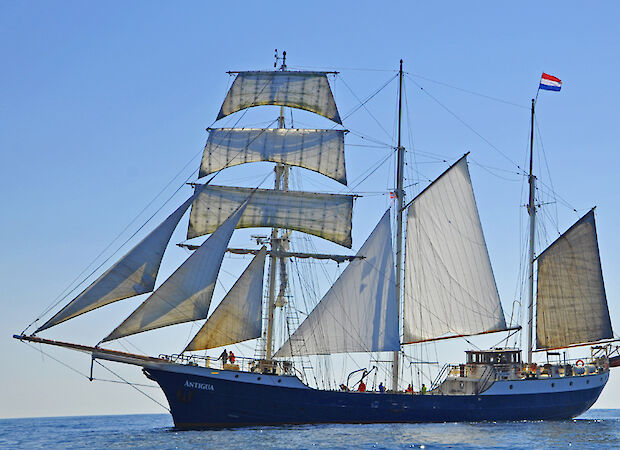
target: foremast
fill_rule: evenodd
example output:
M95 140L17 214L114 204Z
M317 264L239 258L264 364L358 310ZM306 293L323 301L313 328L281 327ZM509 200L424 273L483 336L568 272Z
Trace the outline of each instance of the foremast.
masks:
M284 250L280 244L279 228L272 228L270 243L272 253L270 257L268 280L269 280L268 294L267 327L265 347L265 360L271 360L273 355L274 329L276 301L276 276L278 265L281 267L280 274L281 282L284 275L285 265L280 263L280 257L277 256L277 252ZM274 168L275 177L274 190L288 190L288 183L289 169L287 164L278 163ZM284 106L280 106L280 114L278 118L278 129L285 129ZM286 52L284 50L281 58L282 62L279 71L286 71ZM274 68L280 59L276 49ZM278 297L282 296L285 285L282 285Z

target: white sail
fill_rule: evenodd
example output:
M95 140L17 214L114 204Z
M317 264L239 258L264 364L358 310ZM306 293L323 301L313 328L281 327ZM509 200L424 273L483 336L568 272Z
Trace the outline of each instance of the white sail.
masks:
M210 304L219 270L227 247L233 232L247 204L246 202L234 213L160 286L124 321L101 342L105 342L138 333L175 324L207 318Z
M193 195L178 208L162 223L79 295L36 331L38 332L92 310L126 298L153 291L157 275L164 253L172 234L178 223L194 199Z
M184 351L195 351L219 347L261 337L263 283L266 247L263 247L253 259L249 265L199 331L188 345Z
M506 325L475 201L466 159L463 157L416 197L409 208L407 220L405 274L404 320L404 344L433 339L448 335L468 335L506 329Z
M242 129L220 128L210 130L200 169L199 178L227 167L242 164L261 161L267 161L302 167L320 173L346 185L346 180L344 152L344 130L290 129Z
M389 209L356 255L363 257L351 262L325 296L274 356L279 357L355 352L395 351L400 350L398 319L398 301L396 297L394 264Z
M322 194L296 191L282 191L263 189L257 189L238 224L237 228L258 227L271 227L291 229L321 237L349 248L352 246L351 234L353 195ZM223 186L205 185L201 187L192 207L187 238L192 238L213 232L255 189Z
M537 349L564 347L573 344L593 342L600 340L613 338L613 334L603 279L595 223L594 212L590 211L554 242L537 258L538 268L536 320Z
M240 72L235 79L225 99L218 115L217 120L235 112L250 107L264 105L278 105L292 107L307 110L323 116L339 124L342 124L329 84L326 73L322 72L307 72L275 71L271 72L253 71L251 72Z

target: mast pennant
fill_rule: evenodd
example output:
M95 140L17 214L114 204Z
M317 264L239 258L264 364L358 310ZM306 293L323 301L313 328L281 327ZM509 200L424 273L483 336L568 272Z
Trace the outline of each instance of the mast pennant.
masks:
M41 331L95 309L120 300L153 291L157 275L164 253L172 234L178 223L194 199L194 194L178 208L162 223L79 295L35 332Z
M454 337L506 330L506 325L475 201L466 159L464 156L446 171L413 200L408 212L406 241L404 319L404 344L444 338L449 335Z
M216 120L221 119L235 112L251 107L263 105L277 105L307 110L323 116L337 123L342 124L332 92L325 72L261 71L239 72L225 99Z
M261 161L266 161L296 166L315 171L346 185L344 142L344 130L302 129L245 129L219 128L209 130L209 136L205 147L200 169L199 178L231 166Z
M266 247L262 247L252 261L186 348L183 352L203 350L233 344L261 337L263 281L265 261L267 252Z
M536 345L537 349L552 348L562 348L574 344L586 343L613 338L613 334L603 279L593 210L591 210L538 256L538 268L536 318Z
M355 352L399 351L400 347L397 304L390 214L388 210L358 252L364 259L356 259L350 263L327 293L294 333L282 346L273 357L280 357Z
M351 233L353 200L354 195L326 194L296 191L284 191L210 185L202 185L192 207L187 237L189 239L213 232L225 219L247 199L250 193L256 191L249 201L244 213L237 225L238 228L259 227L271 227L295 230L321 237L351 249L352 243Z
M216 281L225 252L233 232L247 205L248 200L245 201L174 273L122 323L109 335L101 341L104 342L146 331L167 326L206 318L207 316Z

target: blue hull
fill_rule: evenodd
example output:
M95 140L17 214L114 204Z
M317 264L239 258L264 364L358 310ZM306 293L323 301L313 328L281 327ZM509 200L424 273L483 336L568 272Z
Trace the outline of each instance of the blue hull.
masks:
M224 379L219 372L204 371L215 375L201 375L149 368L144 373L160 385L168 400L176 428L196 428L251 425L270 425L316 423L403 423L477 421L552 420L568 419L579 415L589 409L599 396L607 380L607 374L584 377L593 379L595 387L588 387L583 381L583 387L561 392L543 392L524 394L496 395L484 393L480 395L423 395L376 393L354 393L317 390L300 385L293 387L244 382L239 380ZM263 379L292 378L263 375ZM525 380L519 380L514 383L532 383ZM262 376L252 374L254 378L260 380Z

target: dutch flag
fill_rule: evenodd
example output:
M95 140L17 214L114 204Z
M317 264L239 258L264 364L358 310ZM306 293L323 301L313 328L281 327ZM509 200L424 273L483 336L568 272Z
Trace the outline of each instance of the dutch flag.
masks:
M560 91L562 83L560 79L549 74L543 73L541 79L539 86L539 89L555 91Z

